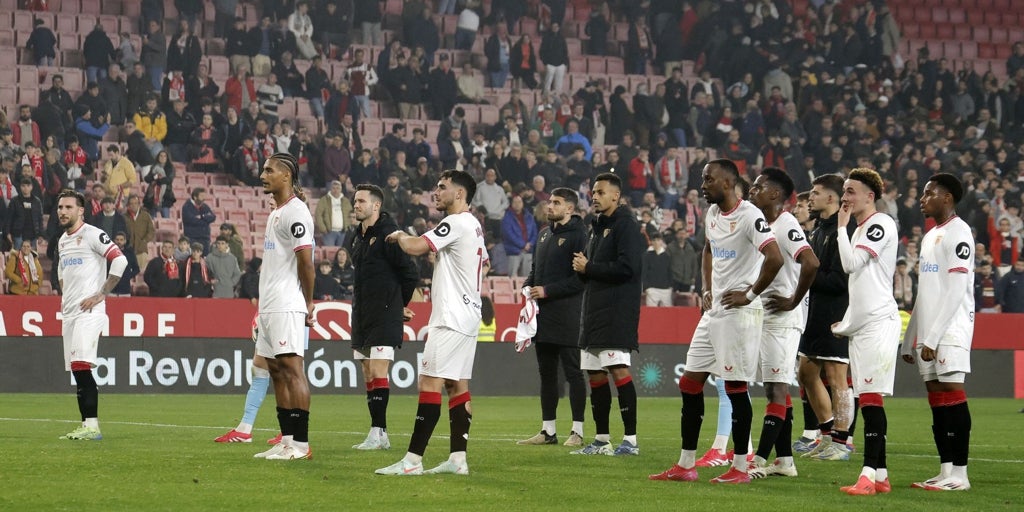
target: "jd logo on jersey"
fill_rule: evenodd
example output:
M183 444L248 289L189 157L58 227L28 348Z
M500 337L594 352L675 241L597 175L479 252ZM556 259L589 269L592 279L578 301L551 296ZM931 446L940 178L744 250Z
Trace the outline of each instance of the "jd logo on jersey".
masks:
M885 234L884 230L881 226L876 224L868 228L866 235L868 239L874 242L878 242L883 238Z
M963 260L967 260L971 254L971 249L970 245L966 242L961 242L956 246L955 253L957 257Z
M802 232L796 229L789 230L788 237L792 242L799 242L804 240L804 236Z
M449 224L445 222L443 222L436 227L434 231L436 235L440 237L444 237L450 234L451 228Z
M294 238L302 238L306 233L306 229L304 225L298 221L290 226L290 231Z
M755 228L758 232L763 233L767 233L770 231L770 227L766 221L766 220L762 218L758 218L755 222Z

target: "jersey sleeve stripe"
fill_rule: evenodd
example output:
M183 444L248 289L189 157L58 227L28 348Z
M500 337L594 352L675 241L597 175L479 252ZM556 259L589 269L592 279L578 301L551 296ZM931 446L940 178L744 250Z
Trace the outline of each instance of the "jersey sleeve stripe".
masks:
M309 244L305 244L305 245L298 246L293 249L294 252L298 252L305 249L311 249L313 245Z
M793 260L798 260L799 256L805 251L811 249L809 245L804 245L799 248L793 256Z
M104 254L104 258L108 261L112 261L118 257L124 255L116 245L111 245Z
M776 242L776 238L772 237L765 240L765 241L761 243L758 249L759 251L763 251L765 247L766 247L772 243Z
M968 273L968 269L964 267L955 267L948 270L949 273L964 273L964 274Z
M863 249L873 256L871 257L877 258L878 256L876 252L871 248L867 246L863 245L858 245L854 247L856 248Z
M437 249L433 242L427 236L423 235L421 235L421 239L422 238L426 241L430 248L432 252L437 252Z

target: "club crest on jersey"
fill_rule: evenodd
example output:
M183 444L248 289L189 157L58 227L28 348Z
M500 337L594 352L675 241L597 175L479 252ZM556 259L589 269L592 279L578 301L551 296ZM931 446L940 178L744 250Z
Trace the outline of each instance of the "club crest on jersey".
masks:
M877 242L881 240L885 235L884 228L880 225L876 224L869 227L866 233L866 237L873 242Z
M730 233L734 232L737 222L735 221L730 221L729 228L730 226Z
M295 223L290 226L290 231L294 238L302 238L306 233L306 228L300 221Z
M606 238L609 236L612 230L610 228L606 228L603 233L603 237Z
M936 237L936 238L934 246L939 246L943 238L944 237L940 235Z
M82 242L82 236L80 235L78 235L75 240L76 246L80 246Z
M955 253L957 257L963 260L967 260L971 254L971 249L970 245L966 242L961 242L956 246Z
M440 237L444 237L451 233L451 226L447 222L443 222L437 226L434 230L435 234Z
M755 228L757 232L763 233L767 233L770 231L770 227L766 221L766 220L762 218L758 218L755 222Z
M789 230L788 237L792 242L799 242L804 240L804 235L800 230L796 229Z
M371 245L372 246L375 242L377 238L375 237L371 237L370 242L369 240L369 245Z

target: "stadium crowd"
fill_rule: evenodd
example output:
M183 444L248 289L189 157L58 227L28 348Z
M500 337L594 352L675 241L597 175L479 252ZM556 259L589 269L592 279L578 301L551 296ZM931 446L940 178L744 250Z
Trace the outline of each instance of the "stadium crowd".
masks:
M248 23L237 0L215 0L213 22L204 23L201 1L174 0L178 20L165 15L163 0L142 0L137 33L122 33L116 46L99 22L84 38L82 66L89 83L75 99L52 66L57 50L53 29L39 18L25 50L50 82L35 105L3 105L0 133L0 219L7 293L31 294L59 288L46 263L57 261L54 198L63 187L89 192L88 222L105 230L132 260L117 293L146 291L157 296L254 298L261 252L218 214L217 197L204 187L175 188L183 174L219 175L236 188L259 188L262 163L274 152L290 152L299 160L302 186L312 193L319 247L340 247L318 267L317 298L350 298L353 274L347 246L352 240L351 200L356 184L375 183L385 190L384 208L408 231L419 235L434 227L430 196L440 170L454 168L472 173L480 182L472 207L485 229L493 276L526 276L551 189L564 185L579 190L586 204L592 176L605 171L621 175L627 198L650 244L644 263L644 289L674 289L677 304L701 291L699 261L704 242L702 224L707 207L700 194L702 165L716 156L733 159L749 182L767 165L783 168L804 192L815 176L869 166L881 173L887 188L877 207L897 220L902 241L895 293L902 308L914 307L919 243L928 227L917 202L928 176L948 171L962 178L968 191L957 213L972 226L978 244L976 298L978 310L1024 312L1024 259L1021 254L1024 152L1024 41L1014 42L1003 74L931 56L926 45L912 55L901 54L901 28L885 1L812 1L802 13L783 0L712 1L708 0L578 1L554 0L258 1L258 23ZM622 58L623 74L597 74L573 81L585 56ZM205 57L214 46L230 61L230 77L214 77ZM308 103L309 116L287 117L280 108L287 98ZM156 219L180 219L181 233L159 233ZM432 253L417 260L426 281L432 273ZM480 107L495 107L498 114L485 122ZM47 241L45 255L36 255L37 241Z

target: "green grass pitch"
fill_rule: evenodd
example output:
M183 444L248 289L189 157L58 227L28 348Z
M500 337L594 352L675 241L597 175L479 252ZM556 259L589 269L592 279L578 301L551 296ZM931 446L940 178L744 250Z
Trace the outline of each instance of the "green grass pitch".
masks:
M219 445L211 440L236 424L243 404L243 396L211 395L101 395L101 426L106 439L96 442L59 441L57 437L75 427L75 396L67 395L0 394L0 435L7 449L0 470L0 511L54 510L246 510L304 511L319 510L593 510L709 511L782 510L1021 510L1024 505L1024 444L1021 435L1024 419L1019 402L1007 399L972 399L971 492L941 493L909 489L909 484L937 473L927 402L921 398L887 400L889 461L893 493L871 497L848 497L837 488L855 482L862 461L859 451L850 462L797 461L800 477L756 480L749 486L714 486L706 481L724 471L721 467L701 470L702 483L649 482L646 475L664 470L678 459L679 399L664 398L639 399L639 457L573 456L562 446L517 447L514 442L539 430L539 404L536 398L476 397L469 450L470 476L383 477L372 472L399 459L405 452L415 406L415 396L393 396L389 410L392 449L387 452L358 452L349 447L361 441L369 424L364 396L313 396L310 436L314 460L289 462L252 459L252 454L265 448L265 440L277 431L271 395L257 420L255 443ZM443 414L424 461L429 468L448 456L447 423ZM714 435L716 399L709 396L700 449L707 449ZM758 434L765 399L755 398L754 436ZM561 401L560 440L567 434L567 402ZM612 436L618 442L622 427L613 409ZM588 437L594 433L588 410Z

